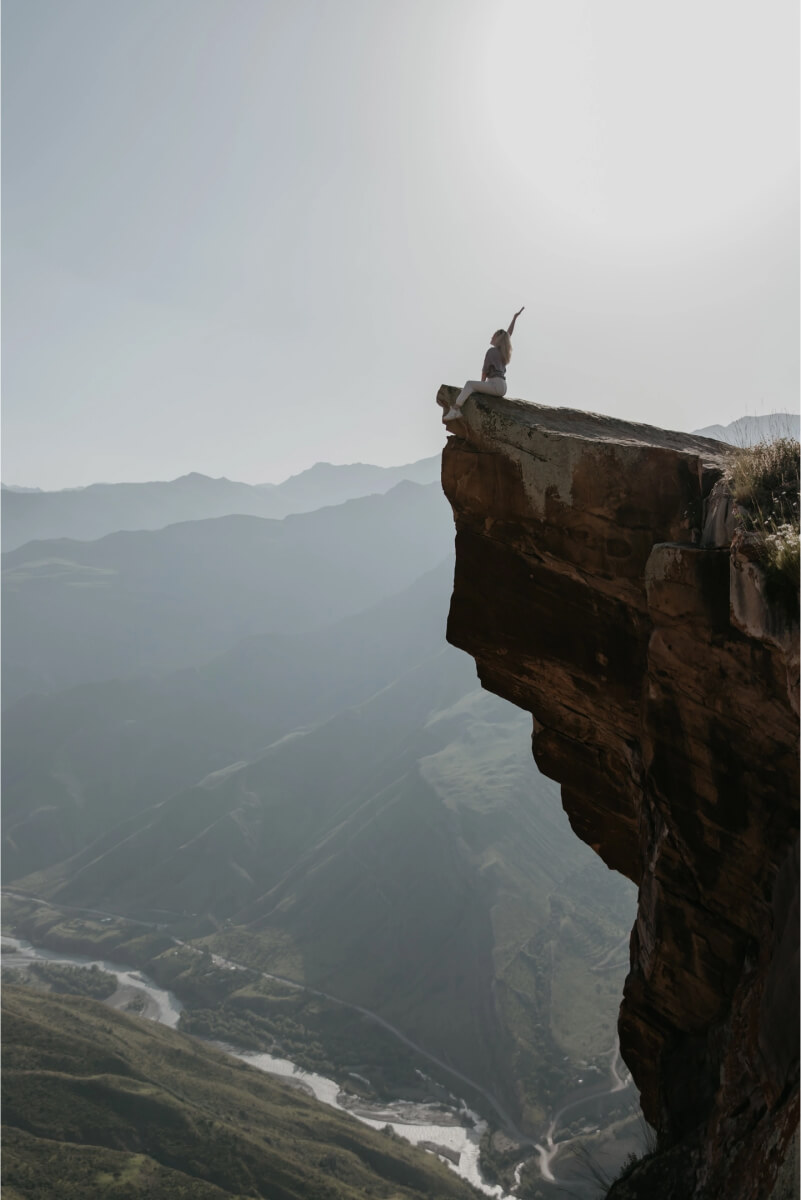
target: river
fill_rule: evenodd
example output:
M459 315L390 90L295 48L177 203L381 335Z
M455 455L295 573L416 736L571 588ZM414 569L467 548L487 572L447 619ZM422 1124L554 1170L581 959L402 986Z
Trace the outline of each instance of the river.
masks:
M268 1054L244 1051L216 1042L221 1049L267 1073L288 1079L322 1102L338 1109L376 1129L390 1125L397 1134L412 1143L440 1151L440 1157L462 1178L496 1200L516 1200L499 1187L488 1184L481 1174L479 1166L479 1143L488 1124L454 1096L454 1107L443 1112L441 1107L398 1101L387 1104L379 1104L343 1093L335 1081L297 1067L291 1061ZM23 969L35 960L87 968L95 966L116 977L119 987L104 1002L124 1012L134 1006L136 1015L177 1028L183 1006L172 993L160 987L141 971L104 960L71 955L39 948L24 940L2 935L3 969Z
M284 1078L321 1101L379 1130L388 1126L411 1143L436 1152L460 1177L496 1200L518 1200L514 1195L488 1183L480 1172L478 1147L488 1124L455 1095L451 1108L401 1101L380 1104L342 1091L338 1082L298 1067L288 1059L244 1050L216 1041L215 1046L267 1073ZM35 947L26 941L3 934L3 968L23 969L35 960L87 968L95 966L117 978L118 989L103 1002L112 1007L177 1028L183 1007L178 999L139 970L105 960L77 956ZM535 1145L529 1142L544 1191L565 1195L560 1184L576 1197L585 1194L586 1183L578 1179L560 1180L553 1173L554 1160L581 1137L555 1138L566 1115L631 1087L630 1077L621 1064L617 1040L610 1051L609 1079L580 1095L575 1095L555 1113L543 1140ZM532 1157L530 1152L515 1170L515 1180L519 1185L521 1170ZM236 965L214 956L219 964Z

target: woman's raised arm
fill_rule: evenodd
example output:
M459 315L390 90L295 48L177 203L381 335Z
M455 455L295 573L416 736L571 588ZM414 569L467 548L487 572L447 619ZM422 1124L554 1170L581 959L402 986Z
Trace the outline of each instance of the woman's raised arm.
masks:
M515 313L508 328L507 332L510 337L513 333L516 321L523 311L525 306L523 307Z

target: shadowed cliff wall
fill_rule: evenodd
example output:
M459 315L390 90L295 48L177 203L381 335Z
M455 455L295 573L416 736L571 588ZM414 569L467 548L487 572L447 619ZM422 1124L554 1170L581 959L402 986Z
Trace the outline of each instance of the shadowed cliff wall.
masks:
M639 904L619 1025L622 1053L638 1085L646 1118L659 1130L660 1154L629 1179L625 1195L766 1200L798 1123L798 631L766 601L760 571L732 547L733 517L722 477L725 448L713 441L595 415L473 394L451 432L443 456L443 488L454 510L457 562L447 640L474 656L483 686L533 713L533 752L540 770L561 783L564 806L574 829L607 863L639 884ZM436 399L445 408L457 391L444 386Z

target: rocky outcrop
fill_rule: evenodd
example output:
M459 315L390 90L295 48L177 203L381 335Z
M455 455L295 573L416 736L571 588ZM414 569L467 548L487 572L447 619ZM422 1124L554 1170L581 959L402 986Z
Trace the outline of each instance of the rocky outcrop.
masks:
M639 884L639 905L619 1023L622 1053L640 1090L645 1117L658 1129L660 1150L619 1186L627 1196L762 1200L770 1196L798 1123L798 633L765 600L759 568L732 537L735 527L723 479L724 447L711 440L589 414L473 394L451 432L443 457L443 486L456 518L456 565L447 639L474 656L483 686L533 713L533 753L540 769L562 784L563 803L573 828L607 863ZM437 401L447 408L456 389L442 387Z

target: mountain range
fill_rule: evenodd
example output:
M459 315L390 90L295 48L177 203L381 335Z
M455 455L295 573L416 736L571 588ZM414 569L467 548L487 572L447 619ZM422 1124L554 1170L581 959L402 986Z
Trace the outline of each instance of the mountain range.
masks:
M278 739L328 719L341 710L364 702L396 680L410 666L442 652L442 612L451 591L452 564L449 558L396 595L356 615L304 634L251 636L206 664L154 677L104 680L26 699L9 707L4 715L3 878L8 881L71 857L113 826L229 764L255 758Z
M529 751L530 718L479 690L471 661L445 645L444 630L452 572L452 519L438 485L402 481L388 491L282 519L235 515L104 536L94 541L54 539L26 544L4 555L4 880L17 891L71 906L170 924L182 938L249 965L273 971L375 1012L433 1055L499 1096L531 1128L536 1128L580 1068L611 1049L623 967L619 953L634 913L632 886L604 869L570 831L555 786L537 774Z
M52 691L88 681L156 674L203 663L255 634L308 632L389 597L444 559L452 542L449 515L438 484L420 485L404 480L386 494L355 499L338 506L276 520L242 515L175 524L156 531L119 532L90 542L63 540L29 543L3 555L3 619L6 631L3 667L3 698L5 705L28 694Z
M157 529L173 523L233 515L247 515L280 519L292 513L303 513L366 495L384 493L403 480L429 485L439 478L439 455L399 467L381 467L360 463L340 466L321 462L279 484L251 485L222 478L212 478L194 472L167 482L92 484L87 487L48 492L37 488L3 488L2 519L2 544L7 552L29 541L62 538L93 540L117 531Z
M48 491L38 487L2 486L2 550L11 551L29 541L62 538L93 540L117 531L158 529L173 523L236 515L277 518L339 504L361 496L385 493L404 479L425 485L439 480L440 460L438 455L394 468L361 463L342 465L320 462L278 484L253 485L193 472L169 481L98 483L84 487ZM693 432L731 444L744 446L779 436L799 438L800 418L796 412L741 417L727 425L714 424Z

